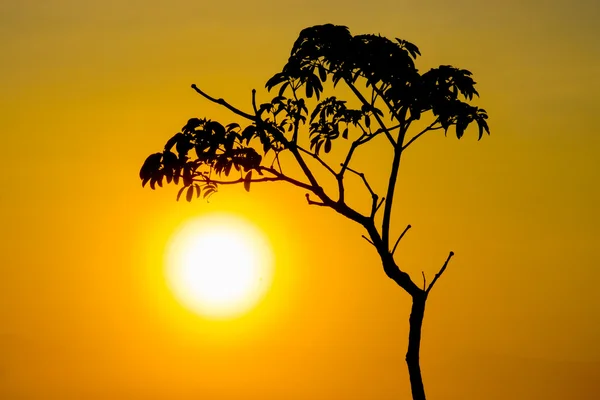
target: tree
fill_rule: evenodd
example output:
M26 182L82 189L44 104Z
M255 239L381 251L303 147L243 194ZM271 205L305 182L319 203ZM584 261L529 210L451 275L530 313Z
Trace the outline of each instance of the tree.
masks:
M177 195L178 200L184 193L188 202L202 194L206 198L216 192L221 185L242 184L247 192L253 183L281 181L305 190L308 204L329 208L363 227L367 233L363 236L377 251L386 275L412 297L406 358L413 400L425 400L425 395L419 360L422 323L428 295L446 268L454 253L450 252L442 267L429 284L420 287L395 261L394 254L399 242L411 226L407 226L396 241L390 241L390 226L398 172L402 156L415 141L428 132L443 130L445 135L452 126L459 140L473 121L477 124L479 139L489 131L486 111L468 103L478 94L470 71L443 65L420 74L414 62L421 52L413 43L399 39L391 40L378 35L351 35L347 27L328 24L303 29L294 44L287 64L266 83L267 90L278 88L278 94L269 102L256 105L256 90L252 91L252 113L244 112L222 99L216 99L192 84L194 90L209 101L223 106L247 122L243 129L237 122L226 125L208 119L191 118L181 131L167 141L163 151L148 156L140 171L141 185L162 186L164 181L182 186ZM392 150L391 171L384 196L380 196L370 185L365 173L352 167L353 157L360 148L376 139L384 140ZM368 212L362 212L349 204L346 189L348 175L358 177L370 195ZM334 167L326 161L325 154L330 159L333 142L341 139L347 148L338 166ZM331 96L321 99L325 83L333 93L342 87L354 96L353 101L359 106L351 108L347 101ZM322 185L323 175L328 175L334 185ZM289 164L298 171L289 173ZM308 135L300 133L308 127Z

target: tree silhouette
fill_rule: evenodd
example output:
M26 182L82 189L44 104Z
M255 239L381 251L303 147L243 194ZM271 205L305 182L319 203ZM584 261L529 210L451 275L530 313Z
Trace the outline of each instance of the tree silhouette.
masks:
M378 35L351 35L347 27L328 24L303 29L294 44L287 64L265 84L268 91L278 87L278 93L270 102L256 105L256 90L252 91L252 113L246 113L224 100L212 97L193 84L192 89L210 101L221 105L249 123L243 128L237 123L223 124L207 119L191 118L178 134L167 141L163 151L148 156L139 173L143 185L162 186L164 181L181 186L176 199L185 194L187 201L202 194L205 198L216 192L221 185L242 184L247 192L256 182L283 181L305 190L308 204L329 208L362 226L367 233L363 236L378 252L386 275L412 297L412 305L409 320L409 336L406 357L413 400L425 400L425 395L419 360L422 322L428 295L444 271L454 253L450 252L442 267L427 286L424 274L422 288L395 262L394 254L399 242L411 226L407 226L396 241L390 241L390 225L398 172L402 155L422 136L430 131L443 130L445 135L452 126L459 140L473 121L477 124L479 139L489 131L486 111L468 103L477 93L470 71L443 65L420 74L413 61L421 54L415 44L399 39L391 40ZM364 172L354 168L351 161L358 150L378 137L391 149L391 171L384 196L380 196L370 185ZM361 211L349 204L346 186L349 175L355 175L370 195L368 211ZM346 91L358 106L351 108L346 101L334 96L322 98L325 83L332 92ZM335 167L324 158L332 158L333 141L340 139L343 156ZM329 179L330 185L321 184L324 179Z

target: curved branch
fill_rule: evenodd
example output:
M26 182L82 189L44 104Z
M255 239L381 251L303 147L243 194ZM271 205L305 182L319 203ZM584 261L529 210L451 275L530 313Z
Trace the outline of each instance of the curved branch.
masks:
M432 289L434 285L444 272L450 260L454 254L455 253L451 250L445 262L439 272L437 273L425 292L427 296Z
M231 105L222 98L217 99L209 95L196 86L196 84L192 84L191 87L198 93L210 101L225 107L234 113L247 119L252 121L256 121L256 117L242 111Z
M440 121L437 118L435 121L422 131L417 134L413 137L404 145L403 144L402 151L403 151L416 140L424 134L429 131L431 131L438 130L444 128L441 126L433 128L433 126Z
M401 240L409 229L411 228L411 225L409 224L402 233L397 240L393 248L391 253L392 255L394 254L397 247Z
M384 211L382 225L382 238L387 250L389 248L389 231L391 220L391 215L396 183L402 154L402 146L406 132L406 128L409 124L404 125L401 121L405 121L407 109L403 107L400 117L403 118L399 121L401 125L398 135L398 140L396 145L394 148L394 155L386 196L386 202L384 207Z

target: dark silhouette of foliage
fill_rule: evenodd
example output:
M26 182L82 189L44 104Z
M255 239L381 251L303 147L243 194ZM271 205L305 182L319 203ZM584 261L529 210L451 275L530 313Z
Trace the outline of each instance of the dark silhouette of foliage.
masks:
M172 182L181 186L177 199L185 193L187 202L202 194L206 198L215 193L221 185L242 184L247 192L253 184L270 181L284 181L305 190L308 203L329 208L364 227L366 232L363 237L374 246L380 257L384 272L412 297L408 350L406 355L413 400L425 400L419 361L421 329L426 299L454 253L450 252L445 262L430 284L419 287L395 262L394 253L400 241L411 226L407 226L393 246L390 237L391 212L400 162L403 154L418 138L431 131L442 130L446 133L453 128L458 139L462 138L468 126L474 122L477 126L479 139L489 131L486 111L468 103L478 94L470 71L443 65L420 74L414 63L420 52L415 44L399 39L391 40L378 35L351 35L347 27L328 24L304 29L294 44L288 61L281 71L266 82L266 89L278 92L272 101L257 105L255 90L252 99L253 113L243 112L222 99L213 98L195 85L193 89L209 101L222 105L248 122L243 128L237 123L224 124L206 119L193 118L165 144L164 151L148 156L141 169L140 177L144 186L149 183L151 188ZM364 173L351 168L351 160L358 149L381 135L392 148L391 170L385 196L378 195L369 184ZM371 196L370 210L365 213L352 208L346 201L346 179L348 174L357 175ZM329 78L334 92L339 84L351 90L360 107L351 109L346 101L333 96L322 98ZM350 145L338 168L331 167L324 158L340 138ZM314 160L320 168L334 178L337 188L335 195L321 185L314 170L309 167L308 159ZM281 159L283 155L290 157L303 173L299 178L284 172ZM424 128L409 136L422 118L428 118ZM304 127L308 127L308 137L304 136ZM315 103L309 111L308 102ZM302 144L308 140L308 149Z

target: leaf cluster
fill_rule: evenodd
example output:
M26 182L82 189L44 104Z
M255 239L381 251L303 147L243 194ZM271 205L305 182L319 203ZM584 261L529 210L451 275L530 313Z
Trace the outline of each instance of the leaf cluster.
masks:
M251 179L253 169L259 172L262 157L254 148L247 145L255 137L265 138L265 134L252 124L241 131L239 124L234 123L224 126L218 122L205 119L191 118L182 129L167 141L162 152L151 154L145 161L139 174L143 187L148 183L153 190L157 184L161 188L164 182L177 184L181 182L183 186L177 195L178 200L186 189L186 200L190 202L195 193L198 198L203 191L205 199L217 190L217 183L212 177L228 176L234 171L240 174L245 174L242 181Z
M419 120L422 114L429 111L437 118L446 132L452 125L456 125L456 132L458 139L462 137L467 126L474 121L479 125L479 139L485 130L489 135L486 110L470 105L466 102L472 100L474 95L478 96L470 71L449 66L440 66L421 75L415 65L415 61L420 52L417 46L405 40L397 38L393 41L379 35L362 35L352 36L347 27L327 24L304 29L300 34L293 47L287 63L282 70L267 81L266 86L269 90L279 85L280 96L290 87L295 93L303 86L308 99L314 95L318 101L323 90L323 83L331 76L334 87L341 81L353 87L361 77L367 88L372 88L375 96L380 98L387 107L391 117L399 122ZM364 102L374 107L374 99L370 103Z

